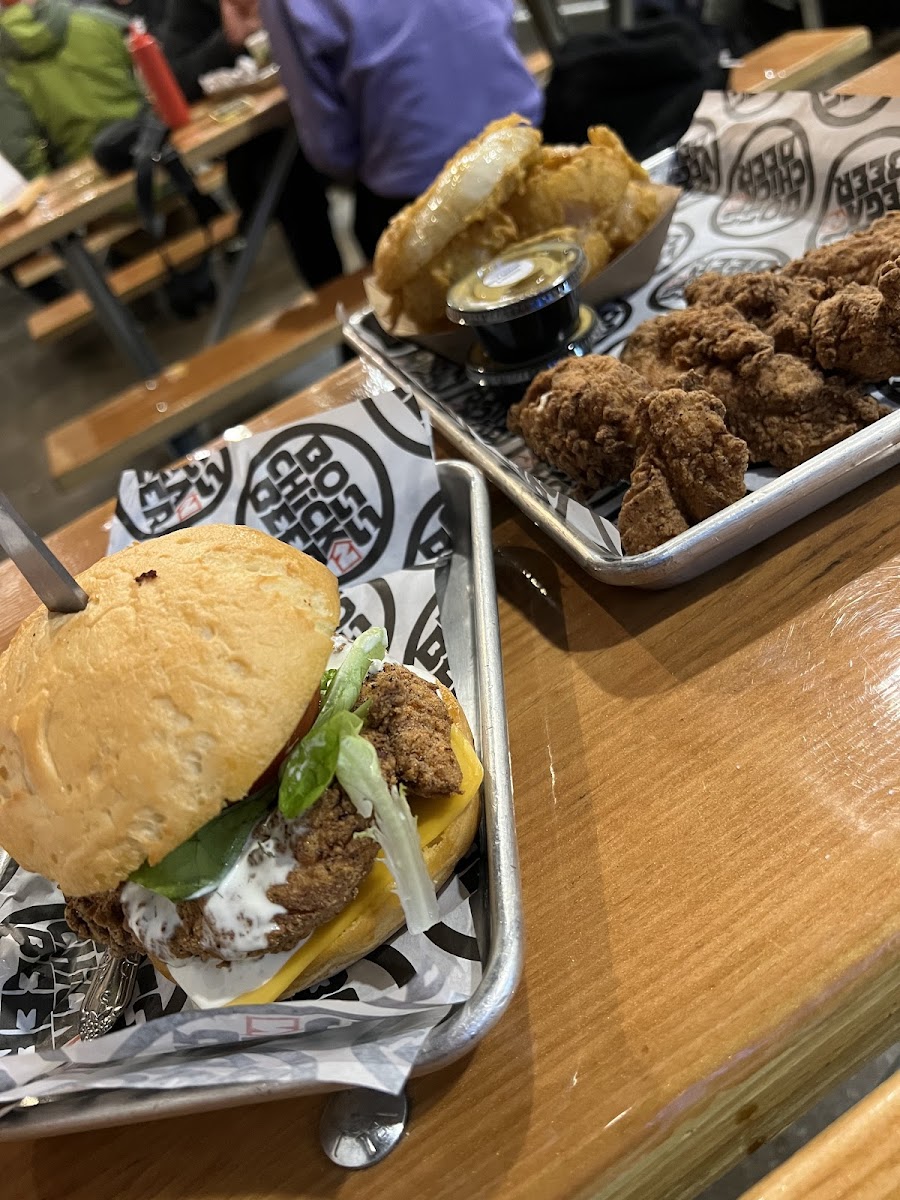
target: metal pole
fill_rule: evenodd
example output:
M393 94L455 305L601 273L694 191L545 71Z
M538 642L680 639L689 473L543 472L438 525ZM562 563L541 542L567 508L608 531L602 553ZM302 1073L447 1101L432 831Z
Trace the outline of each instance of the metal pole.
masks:
M566 27L557 7L556 0L523 0L531 15L532 20L541 38L551 55L559 51L568 39Z
M206 346L212 346L218 343L225 335L232 322L236 308L250 271L259 251L274 210L280 198L299 149L296 134L292 128L284 136L254 211L246 236L246 244L233 268L221 297L205 340Z
M149 379L158 375L162 369L160 360L146 339L131 312L112 292L93 258L76 235L68 235L54 243L58 253L63 257L75 284L90 297L99 322L118 349L134 364L142 378Z
M804 27L807 29L820 29L824 27L824 17L820 0L800 0L800 5Z
M610 15L612 27L620 29L630 29L634 27L636 21L634 0L610 0Z

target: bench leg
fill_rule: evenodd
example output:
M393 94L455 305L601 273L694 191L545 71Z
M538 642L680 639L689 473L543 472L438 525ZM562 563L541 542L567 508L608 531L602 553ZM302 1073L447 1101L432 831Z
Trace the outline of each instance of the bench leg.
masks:
M246 243L236 262L223 292L205 340L206 347L216 345L227 333L249 273L258 254L267 229L299 149L296 135L292 127L284 136L256 206L246 234Z
M155 352L146 339L130 310L114 295L91 255L75 234L55 242L56 250L64 260L78 288L86 293L92 303L97 319L110 339L133 364L143 378L149 379L159 375L162 366Z

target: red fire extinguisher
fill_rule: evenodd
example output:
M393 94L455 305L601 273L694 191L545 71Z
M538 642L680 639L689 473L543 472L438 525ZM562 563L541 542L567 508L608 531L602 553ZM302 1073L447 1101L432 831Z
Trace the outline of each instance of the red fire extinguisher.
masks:
M135 68L143 80L150 98L160 118L173 130L187 125L191 119L190 109L184 95L158 42L148 31L144 20L137 19L131 23L128 46Z

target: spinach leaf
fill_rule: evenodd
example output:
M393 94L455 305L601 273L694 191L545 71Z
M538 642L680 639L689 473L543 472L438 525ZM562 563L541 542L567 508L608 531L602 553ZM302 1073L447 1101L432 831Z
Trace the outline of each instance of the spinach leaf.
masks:
M235 864L252 829L271 806L275 789L269 788L244 800L229 806L153 867L146 863L129 876L132 881L175 902L198 898L214 890Z

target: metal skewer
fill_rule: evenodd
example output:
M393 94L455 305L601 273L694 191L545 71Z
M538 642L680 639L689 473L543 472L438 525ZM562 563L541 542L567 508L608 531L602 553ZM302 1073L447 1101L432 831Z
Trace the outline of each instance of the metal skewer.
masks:
M0 544L49 611L56 613L73 613L81 611L87 606L88 596L39 536L34 532L17 511L4 493L0 492Z

